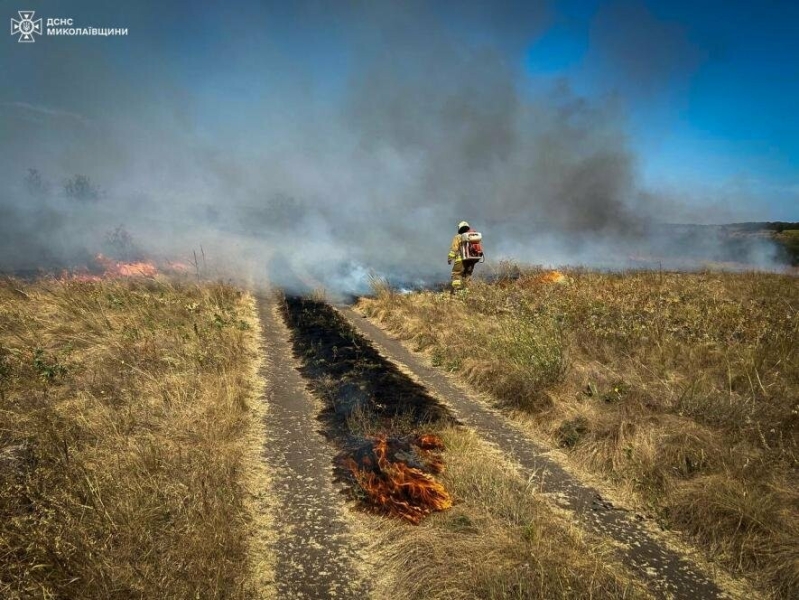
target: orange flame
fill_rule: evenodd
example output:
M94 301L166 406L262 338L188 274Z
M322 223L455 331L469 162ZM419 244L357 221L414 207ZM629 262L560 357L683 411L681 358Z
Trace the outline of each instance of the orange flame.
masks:
M538 276L535 280L540 283L565 283L567 280L566 276L561 272L556 270L548 271Z
M438 436L431 434L425 434L418 436L416 443L421 449L426 450L443 450L444 446L443 441Z
M118 262L99 254L94 260L104 268L104 277L154 277L159 271L153 263L143 261L126 263L127 262Z
M152 277L158 274L159 270L153 263L145 261L129 262L116 261L99 254L95 257L93 267L74 271L64 271L60 279L85 282L98 282L110 278L141 277Z
M368 455L364 456L359 463L351 457L344 462L366 495L369 503L375 507L392 515L405 519L414 524L418 524L424 516L434 511L444 510L452 506L452 499L443 485L430 474L418 467L408 465L404 446L414 449L421 458L425 468L433 473L440 473L444 468L443 460L432 452L443 450L443 441L435 435L427 434L416 438L408 444L404 440L388 439L383 435L369 439L374 460Z

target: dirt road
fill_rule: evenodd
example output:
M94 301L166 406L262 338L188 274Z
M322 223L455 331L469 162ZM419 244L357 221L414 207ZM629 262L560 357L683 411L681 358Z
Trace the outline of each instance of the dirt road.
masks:
M272 471L272 515L278 529L271 549L276 557L276 594L278 598L363 598L368 596L368 587L358 569L360 546L352 534L345 499L333 482L333 449L317 431L319 406L306 389L306 385L296 368L288 332L272 299L263 297L258 300L266 359L263 370L268 408L266 423L267 437L264 448L264 458Z

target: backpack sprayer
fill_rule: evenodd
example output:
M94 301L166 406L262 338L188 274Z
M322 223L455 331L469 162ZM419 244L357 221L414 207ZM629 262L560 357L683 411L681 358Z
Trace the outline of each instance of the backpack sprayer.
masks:
M485 258L481 243L482 239L482 234L476 231L469 231L460 235L460 255L462 260L474 260L478 262L484 262Z

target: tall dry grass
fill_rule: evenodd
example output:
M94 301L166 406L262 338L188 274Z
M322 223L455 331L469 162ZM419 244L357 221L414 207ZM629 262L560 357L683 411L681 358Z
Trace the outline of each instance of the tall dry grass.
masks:
M567 452L574 465L601 475L642 510L655 516L664 527L680 529L734 571L750 576L775 597L799 596L799 286L795 277L760 273L673 273L643 272L612 274L575 270L564 285L543 282L539 269L517 271L492 283L474 282L466 296L456 297L428 292L403 295L382 288L375 298L361 300L361 308L430 356L433 363L453 371L494 398Z
M254 596L248 546L255 522L248 505L254 491L247 481L255 472L252 441L258 424L256 396L257 336L252 297L221 283L204 285L156 280L88 282L45 281L30 283L7 279L0 282L0 595L4 598L240 598Z

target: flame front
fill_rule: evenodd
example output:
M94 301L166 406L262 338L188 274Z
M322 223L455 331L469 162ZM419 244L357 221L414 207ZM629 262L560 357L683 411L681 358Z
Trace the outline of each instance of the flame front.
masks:
M452 499L442 483L436 480L431 473L438 474L444 469L443 459L433 452L443 450L443 441L437 436L428 434L416 437L412 440L389 438L383 435L367 439L370 445L367 452L362 454L360 462L350 456L344 463L366 495L368 502L378 509L416 524L430 512L444 510L452 506ZM408 461L416 462L415 457L420 458L418 466L409 466Z
M103 267L104 271L103 275L106 277L153 277L158 273L158 269L153 263L140 261L138 262L121 262L110 259L100 254L95 259L97 263Z
M565 283L567 280L566 276L561 272L556 270L551 271L547 271L536 278L536 281L542 283Z
M87 282L97 282L111 278L144 277L153 277L158 274L159 270L154 263L147 261L124 262L111 259L99 253L93 260L93 264L87 267L70 271L64 271L60 279Z

